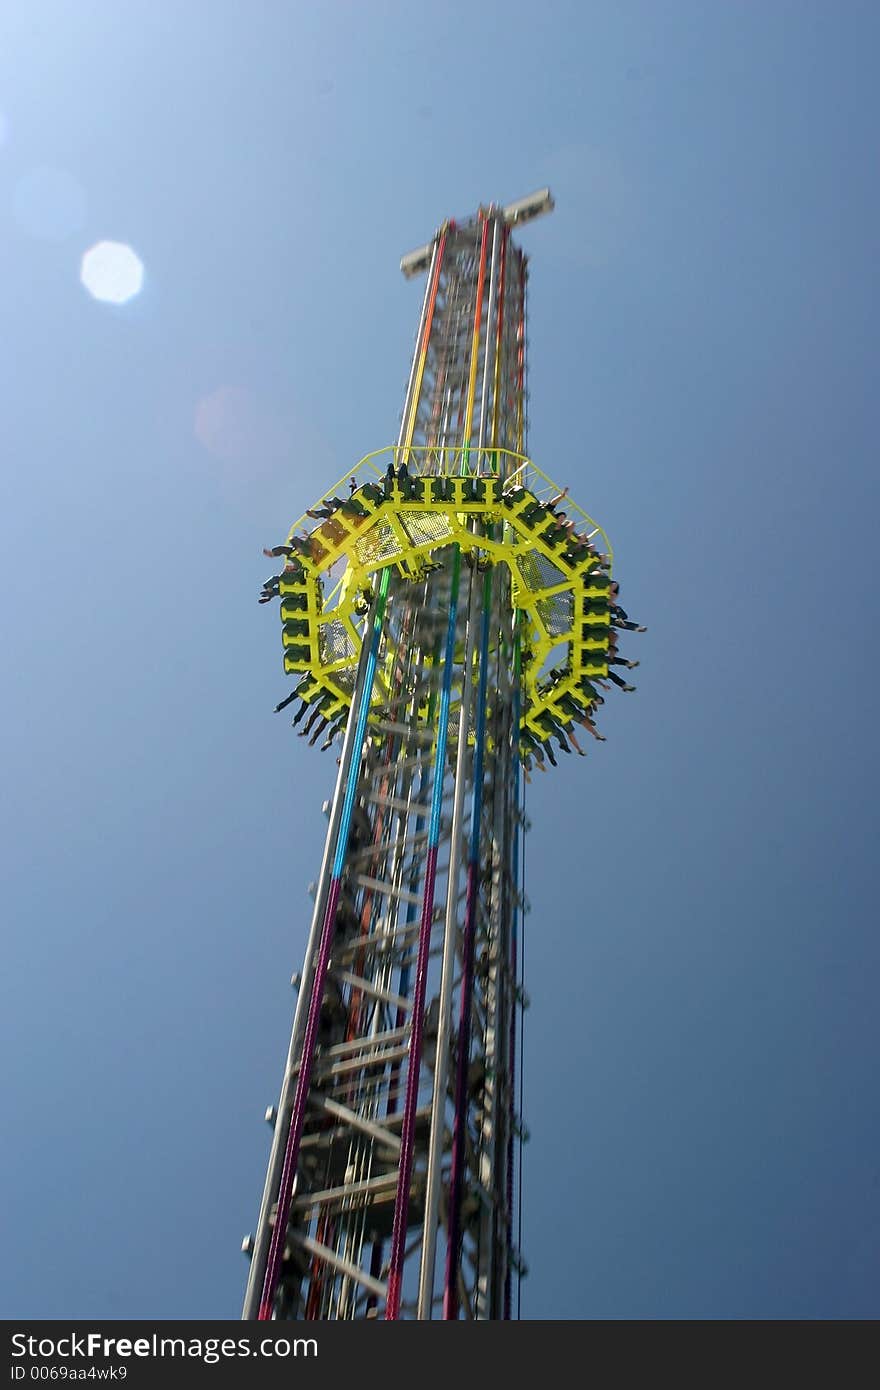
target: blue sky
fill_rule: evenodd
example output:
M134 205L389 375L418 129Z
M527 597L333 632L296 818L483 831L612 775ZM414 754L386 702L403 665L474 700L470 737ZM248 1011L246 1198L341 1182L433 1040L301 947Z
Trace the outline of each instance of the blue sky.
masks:
M5 673L1 688L4 1141L0 1172L8 1202L0 1306L5 1317L237 1317L246 1273L238 1242L255 1223L270 1138L261 1113L277 1096L323 825L319 810L335 769L270 712L285 691L276 614L254 601L268 567L260 552L361 455L395 438L421 295L396 265L444 219L551 184L558 209L530 229L530 452L612 535L625 606L650 628L624 648L641 659L637 694L607 701L606 742L529 789L526 1076L523 1317L877 1317L880 1268L876 882L877 482L878 9L869 3L461 4L6 0L0 20L0 561ZM95 302L78 283L81 253L102 238L131 243L146 267L143 293L123 307Z

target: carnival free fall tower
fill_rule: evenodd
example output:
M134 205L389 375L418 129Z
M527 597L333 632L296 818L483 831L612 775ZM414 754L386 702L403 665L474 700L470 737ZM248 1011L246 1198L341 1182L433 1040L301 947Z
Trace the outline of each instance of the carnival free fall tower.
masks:
M402 259L403 274L427 278L397 443L368 456L289 530L284 567L263 589L280 600L284 667L296 681L296 694L338 754L338 774L320 871L283 1080L257 1229L244 1243L250 1260L244 1319L504 1319L513 1316L513 1283L521 1271L515 1201L521 1121L517 1102L517 1037L524 1000L521 981L523 791L528 768L545 768L544 751L592 709L589 693L609 675L612 635L611 550L603 531L527 457L526 257L514 240L515 228L554 207L547 189L506 207L490 205L465 221L444 223L429 244Z

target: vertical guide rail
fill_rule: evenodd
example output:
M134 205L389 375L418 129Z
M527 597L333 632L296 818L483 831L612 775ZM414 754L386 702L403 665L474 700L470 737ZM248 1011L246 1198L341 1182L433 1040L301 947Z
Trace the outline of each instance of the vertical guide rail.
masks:
M424 1018L424 1003L442 806L452 670L454 658L461 562L460 549L456 546L454 551L450 595L450 607L445 650L445 662L441 692L423 898L414 989L407 1080L402 1122L399 1170L392 1233L385 1316L386 1320L398 1320L400 1307L405 1240L413 1162L415 1112L417 1104Z
M439 272L437 252L436 247L431 269L426 279L425 291L407 387L398 436L398 449L403 443L409 424L417 372L419 373L419 389L415 393L416 405L421 384L427 341L425 330L433 314L433 307L436 297ZM413 433L410 429L409 443Z
M430 278L430 293L425 302L424 322L415 373L410 379L410 399L402 423L400 443L403 451L403 458L406 459L413 437L432 328L440 277L447 237L445 228L441 233L434 252L432 270Z
M471 350L470 370L462 440L463 448L462 473L466 472L469 463L470 445L478 365L480 334L482 315L482 303L485 281L485 270L489 221L483 218L476 302Z
M448 731L450 695L454 658L461 565L461 548L457 544L453 549L449 618L439 716L425 872L424 890L414 993L407 1082L402 1123L400 1162L393 1223L385 1320L398 1320L402 1289L402 1271L414 1153L414 1131L421 1061L425 990L432 921ZM463 436L462 473L467 471L477 374L488 239L489 220L483 217L468 389ZM447 893L455 892L451 882Z
M320 1015L323 989L327 971L360 764L360 751L363 747L391 572L386 568L382 573L354 735L354 747L359 761L350 768L333 862L317 962L315 967L308 1013L278 1195L275 1221L272 1232L257 1320L271 1320L286 1237L288 1215L296 1172Z
M482 808L489 642L489 616L491 604L491 574L487 572L484 583L477 708L475 720L475 742L470 840L466 886L465 920L462 947L462 966L454 1107L454 1120L450 1183L448 1228L443 1314L444 1320L458 1317L458 1278L461 1244L461 1206L467 1132L467 1082L470 1046L476 911L479 882L480 830Z
M507 1110L505 1104L505 1076L507 1061L507 1011L510 992L507 966L510 948L510 850L514 828L511 816L510 789L512 782L509 765L511 750L512 682L509 656L513 637L505 620L498 670L499 687L503 686L506 698L499 699L499 713L495 728L491 821L491 899L489 915L487 975L485 983L486 1015L483 1037L483 1057L486 1069L481 1109L479 1160L484 1186L491 1181L491 1201L484 1206L479 1218L477 1295L475 1309L476 1317L496 1318L501 1316L503 1282L501 1277L506 1261L506 1244L501 1244L505 1184Z
M355 742L356 721L350 717L346 728L319 881L295 1012L281 1093L277 1110L272 1144L242 1313L242 1320L254 1320L258 1318L268 1255L272 1238L271 1209L278 1191L284 1163L295 1084L295 1067L306 1022L314 975L314 965L327 902L331 856L339 835L342 817L345 785L350 775L355 751L360 754ZM352 704L354 708L363 691L367 665L368 643L363 643Z
M493 376L491 446L492 450L497 450L499 443L499 413L501 389L501 375L503 343L505 283L506 261L509 232L506 226L502 230L498 279L498 288L496 318L496 340ZM498 473L498 452L492 454L492 471Z
M424 331L420 336L420 345L417 372L410 379L410 384L415 384L408 417L405 410L406 434L402 436L403 454L405 459L413 440L421 388L428 356L428 344L431 340L431 330L434 325L434 315L444 253L446 248L446 229L444 227L435 249L431 273L431 293L425 299ZM400 1187L398 1183L392 1229L392 1253L390 1269L400 1269L403 1263L403 1243L406 1237L406 1211L399 1223ZM409 966L404 966L400 973L400 993L409 990ZM423 1020L421 1008L413 1007L413 1030L417 1025L421 1035ZM406 1186L406 1201L409 1206L409 1184L412 1177L412 1143L410 1143L409 1165L410 1171ZM405 1112L402 1117L402 1135L407 1126L406 1101L410 1101L408 1087L405 1102ZM388 1318L388 1302L391 1295L391 1277L389 1277L388 1290L385 1302L385 1318ZM453 574L453 589L456 598L452 605L454 611L457 600L457 574ZM395 1234L399 1224L403 1226L398 1245L395 1245ZM453 613L453 652L455 652L455 613ZM410 1066L412 1066L412 1034L410 1034ZM434 708L434 692L431 692L430 713ZM398 1027L403 1022L398 1010ZM414 1130L414 1110L410 1129ZM424 979L421 988L424 1003ZM407 910L407 923L410 919L409 908ZM445 721L441 720L441 727L445 729ZM418 830L421 830L421 820L418 820ZM416 981L416 992L418 992L418 975ZM435 650L435 660L439 653ZM438 816L438 839L439 835L439 820ZM421 963L421 951L418 959Z
M518 929L520 905L519 871L520 801L520 775L519 736L521 713L521 621L514 617L513 652L512 747L514 827L511 849L511 933L509 967L510 971L510 1024L508 1040L508 1077L509 1093L505 1185L505 1198L507 1222L505 1271L503 1295L503 1318L510 1321L512 1310L512 1290L515 1098ZM525 303L527 264L525 255L520 251L516 338L516 449L521 453L525 443Z
M363 694L363 684L368 662L368 643L364 641L342 752L316 897L276 1120L242 1313L242 1320L254 1320L259 1317L267 1262L272 1239L271 1210L280 1183L288 1144L290 1116L294 1095L294 1071L307 1018L307 1009L312 990L313 970L329 889L329 870L332 851L339 839L345 785L350 778L356 726L355 711ZM434 246L399 435L399 444L410 445L427 350L446 237L444 230ZM374 617L380 601L377 594L370 617ZM387 572L382 576L387 591ZM369 709L369 695L365 707Z
M467 1125L467 1077L469 1060L477 897L479 885L479 866L486 729L487 685L492 594L492 575L488 570L484 578L479 667L479 681L476 713L471 822L462 949L462 968L452 1148L449 1192L447 1245L443 1313L444 1319L455 1319L458 1314L458 1282L461 1246L461 1208ZM494 382L496 393L499 371L501 317L500 310L503 305L503 274L499 277L499 241L502 268L506 233L502 236L500 222L496 217L494 227L490 314L496 294L499 303ZM487 319L487 341L479 445L485 444L489 371L489 319ZM493 404L492 443L497 439L497 395Z
M517 332L517 369L516 392L516 450L521 456L524 452L525 432L525 395L524 391L525 371L525 305L527 270L527 259L521 250L519 254L520 266L520 281L519 310Z
M518 920L520 907L519 866L519 840L522 829L523 813L520 807L520 760L515 746L513 760L513 780L512 799L516 819L511 851L511 878L512 892L510 974L511 999L508 1050L509 1101L505 1200L507 1224L506 1234L507 1250L503 1302L503 1318L510 1321L512 1312L512 1275L514 1203L514 1137L516 1061L516 1009L523 1006L523 1001L517 997L518 943ZM514 629L514 649L513 653L514 675L512 737L519 740L520 706L521 643L519 622ZM520 1115L520 1127L524 1118Z
M466 765L472 690L472 676L476 605L478 587L472 574L469 585L468 609L459 722L458 744L454 777L455 791L452 815L443 954L440 988L428 1159L427 1167L418 1306L419 1320L430 1320L432 1313L437 1226L439 1215L442 1152L445 1123L450 1013L457 929L458 888L463 808L466 784Z
M439 1001L429 1148L428 1156L417 1318L425 1321L432 1317L436 1247L441 1187L441 1168L446 1109L452 993L458 930L458 888L460 869L463 812L467 788L467 765L476 623L476 601L480 591L473 575L470 584L457 755L454 779L455 792L453 805L445 923ZM493 220L493 247L490 274L480 420L478 457L482 462L489 401L488 387L492 357L490 350L499 268L499 222L497 213ZM486 600L487 587L483 585L483 628L488 620ZM492 378L497 381L497 357Z

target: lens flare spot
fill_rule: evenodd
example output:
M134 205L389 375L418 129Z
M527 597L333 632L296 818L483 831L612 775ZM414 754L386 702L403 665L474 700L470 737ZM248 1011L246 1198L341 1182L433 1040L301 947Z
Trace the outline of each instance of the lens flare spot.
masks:
M84 253L81 265L81 282L88 292L99 301L116 304L123 304L139 293L143 285L144 267L139 257L128 244L102 240Z

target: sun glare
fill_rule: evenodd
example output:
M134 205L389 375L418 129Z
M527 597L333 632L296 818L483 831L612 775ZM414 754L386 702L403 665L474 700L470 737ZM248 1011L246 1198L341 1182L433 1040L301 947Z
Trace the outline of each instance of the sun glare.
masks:
M124 304L140 292L144 276L144 265L131 247L123 243L102 240L83 254L81 269L81 281L88 292L97 300L115 304Z

